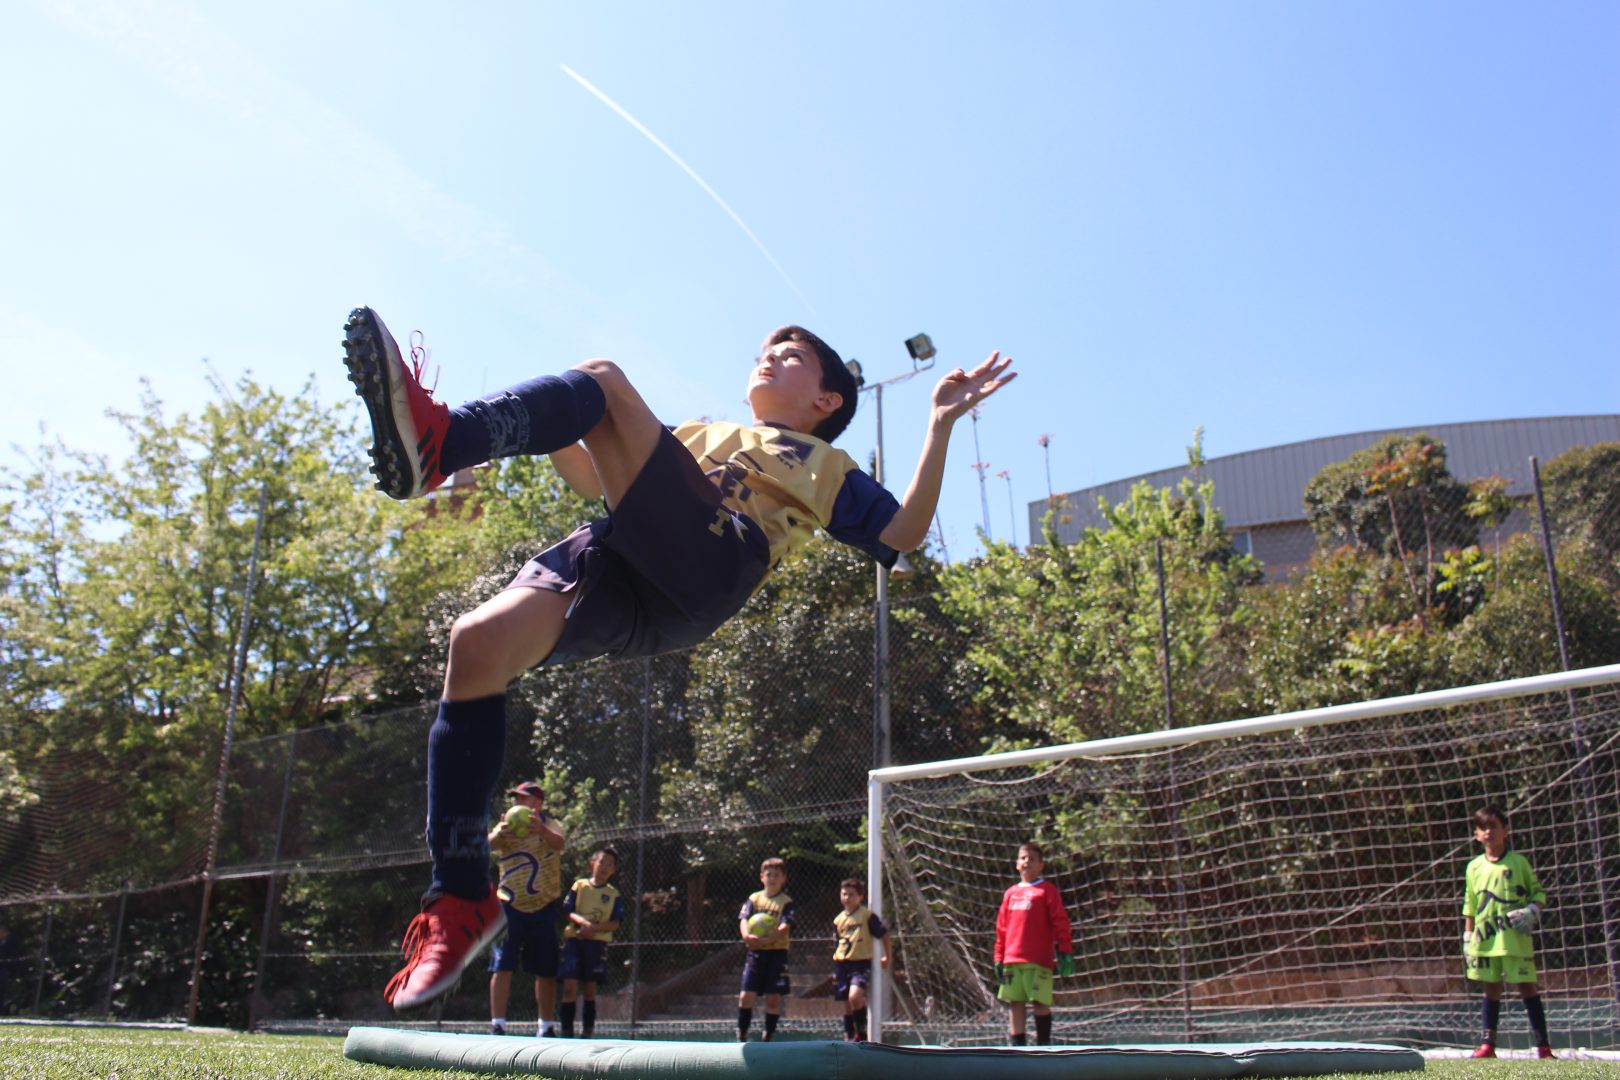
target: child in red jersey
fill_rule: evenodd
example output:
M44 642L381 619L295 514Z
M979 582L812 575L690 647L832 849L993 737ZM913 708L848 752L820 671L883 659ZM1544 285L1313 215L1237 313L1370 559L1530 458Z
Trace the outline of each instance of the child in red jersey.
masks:
M1010 1004L1010 1044L1021 1046L1026 1044L1026 1003L1033 1002L1038 1046L1051 1044L1054 950L1057 973L1068 977L1074 973L1071 923L1057 887L1042 878L1045 854L1037 844L1025 843L1019 848L1016 865L1021 880L1006 890L997 918L994 957L999 999Z

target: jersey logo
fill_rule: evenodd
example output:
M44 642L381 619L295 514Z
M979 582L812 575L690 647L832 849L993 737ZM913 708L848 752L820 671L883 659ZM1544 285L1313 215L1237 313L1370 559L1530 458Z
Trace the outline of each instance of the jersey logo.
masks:
M792 469L808 462L815 449L813 445L779 434L768 446L782 462Z

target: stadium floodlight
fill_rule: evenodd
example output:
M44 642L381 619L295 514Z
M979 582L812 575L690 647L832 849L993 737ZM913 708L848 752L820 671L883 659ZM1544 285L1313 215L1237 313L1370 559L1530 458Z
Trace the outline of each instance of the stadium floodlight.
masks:
M931 366L936 353L930 337L925 333L920 333L906 340L905 344L909 354L912 359L917 370L925 370Z

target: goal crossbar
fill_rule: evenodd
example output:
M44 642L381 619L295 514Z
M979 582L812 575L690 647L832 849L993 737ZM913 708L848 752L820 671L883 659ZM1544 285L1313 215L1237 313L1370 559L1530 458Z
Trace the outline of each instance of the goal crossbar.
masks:
M869 908L882 915L884 908L882 865L884 861L883 786L900 781L941 777L993 768L999 769L1048 763L1081 757L1101 757L1175 746L1448 708L1474 702L1559 693L1620 682L1620 663L1576 670L1201 725L1045 747L869 770L868 777L868 842L867 883ZM870 974L869 1021L873 1039L880 1039L886 1011L887 971L875 964Z

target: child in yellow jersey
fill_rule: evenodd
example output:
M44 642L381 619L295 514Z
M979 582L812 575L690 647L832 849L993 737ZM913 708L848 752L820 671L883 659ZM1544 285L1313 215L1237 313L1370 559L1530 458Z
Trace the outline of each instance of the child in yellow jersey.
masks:
M787 970L789 938L796 913L795 903L784 890L787 880L785 861L777 856L762 862L760 874L762 889L750 895L739 911L739 933L747 951L738 1002L739 1041L746 1042L757 996L763 994L765 998L763 1041L772 1041L781 1015L783 997L791 990ZM750 919L759 914L771 915L775 925L763 933L755 933L750 927Z
M451 411L421 385L426 350L414 347L407 362L375 311L361 307L350 314L344 344L348 372L371 417L374 467L380 489L399 499L424 494L459 469L504 456L546 454L576 492L605 502L608 513L534 558L503 591L454 623L438 717L428 735L427 836L434 877L407 939L407 963L384 992L397 1011L417 1008L449 990L464 965L499 932L501 912L487 885L485 822L503 751L506 684L532 666L609 656L646 656L695 645L739 610L783 556L819 528L887 565L922 543L931 527L954 423L1015 377L998 351L971 371L952 370L933 389L921 455L906 494L898 501L831 444L854 414L859 384L835 351L803 327L784 326L768 335L747 379L751 423L663 425L615 363L592 359L556 377L541 376Z
M867 991L873 952L878 952L882 966L888 965L886 929L879 916L865 906L865 883L858 879L850 878L840 883L840 900L844 908L834 919L836 942L834 953L834 999L844 1003L844 1021L846 1041L867 1042Z
M1481 807L1472 817L1475 839L1485 850L1466 867L1463 910L1465 967L1468 979L1483 985L1482 1016L1483 1040L1472 1056L1479 1058L1494 1057L1504 983L1514 985L1521 996L1540 1058L1553 1058L1533 957L1532 931L1538 925L1541 909L1547 903L1546 893L1524 856L1508 847L1509 828L1504 810L1494 804Z
M609 846L594 851L589 860L590 876L576 880L562 902L565 921L563 955L560 972L562 996L559 1012L563 1037L573 1037L577 993L583 983L583 1009L581 1013L581 1033L585 1039L593 1036L596 1017L596 997L598 985L606 979L608 945L624 917L624 904L618 890L608 883L617 869L617 852Z
M489 992L492 1034L507 1034L506 1012L513 975L519 968L534 976L539 1035L553 1035L558 952L557 931L561 898L560 855L566 843L564 829L545 810L543 789L537 781L524 781L509 791L514 809L525 808L530 815L504 816L488 836L491 852L498 861L499 886L496 892L504 917L506 935L496 944L491 957Z

